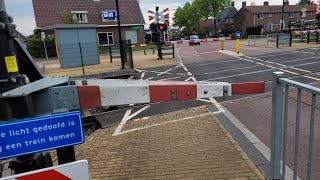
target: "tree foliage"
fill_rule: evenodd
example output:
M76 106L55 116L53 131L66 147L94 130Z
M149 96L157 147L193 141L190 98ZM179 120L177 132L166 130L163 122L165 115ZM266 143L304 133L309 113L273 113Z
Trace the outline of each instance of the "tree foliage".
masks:
M214 23L216 24L216 19L221 11L225 10L226 8L230 7L231 3L231 0L193 0L191 5L188 1L183 7L179 7L176 11L174 15L174 25L184 29L188 32L189 36L191 31L197 30L199 34L200 31L200 21L206 19L214 17ZM217 26L215 25L214 25L215 28Z
M314 1L310 0L299 0L298 4L303 5L310 4L314 4Z
M79 22L75 17L74 19L74 15L71 13L64 13L66 14L62 14L61 17L63 21L64 24L78 24Z

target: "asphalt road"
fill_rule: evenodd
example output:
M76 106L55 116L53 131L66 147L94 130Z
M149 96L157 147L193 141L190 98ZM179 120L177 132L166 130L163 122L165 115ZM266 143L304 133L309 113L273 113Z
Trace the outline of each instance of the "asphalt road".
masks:
M271 91L272 76L274 71L283 71L286 77L296 81L309 84L309 83L320 82L320 47L300 50L251 47L244 45L241 48L241 54L236 54L234 42L230 41L225 44L225 49L221 51L219 42L209 43L203 43L199 46L190 46L186 44L181 45L178 50L179 56L177 60L185 65L183 66L179 65L175 66L147 69L141 69L138 78L159 81L190 81L239 82L266 82L266 93ZM152 116L199 106L204 105L211 105L215 107L212 111L216 113L222 121L226 122L225 126L229 126L226 120L226 117L221 115L222 110L217 105L218 101L222 104L233 114L256 136L265 144L270 148L271 114L270 93L262 96L252 95L243 95L210 99L148 104L132 105L129 107L121 107L121 109L101 115L108 118L112 117L113 121L105 124L105 126L116 125L124 119L134 120L138 120L142 118L146 119ZM264 171L264 175L269 176L269 169L265 166L267 162L265 158L249 148L247 140L240 138L236 141L241 145L243 149L248 149L247 153L254 163ZM299 175L305 178L305 172L306 158L302 154L299 163ZM289 148L288 165L293 170L293 151ZM294 130L291 124L289 135L289 143L293 144ZM313 169L313 178L320 179L319 169ZM227 129L238 138L239 134L230 124L231 129ZM304 116L301 127L308 127L308 120ZM308 130L306 128L300 133L307 138ZM320 142L320 136L315 136L315 141ZM320 150L320 145L317 143L316 151ZM314 161L320 162L318 158L314 158ZM309 113L302 113L305 115ZM288 120L292 123L294 121Z

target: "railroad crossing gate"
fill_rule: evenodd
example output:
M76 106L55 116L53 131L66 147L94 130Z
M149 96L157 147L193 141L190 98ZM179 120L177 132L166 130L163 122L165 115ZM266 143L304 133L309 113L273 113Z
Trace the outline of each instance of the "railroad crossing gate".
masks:
M56 166L39 170L21 174L9 177L3 178L0 180L89 180L89 171L88 162L85 160L80 160L82 161L77 161L70 163L58 166Z

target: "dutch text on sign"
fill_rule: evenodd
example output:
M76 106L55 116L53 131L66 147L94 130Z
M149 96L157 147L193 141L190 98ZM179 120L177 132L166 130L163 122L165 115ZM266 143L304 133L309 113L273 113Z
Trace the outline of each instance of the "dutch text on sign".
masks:
M70 112L72 113L67 113L52 115L20 120L21 121L13 121L0 124L0 159L8 158L30 153L48 150L57 148L79 144L84 143L84 135L82 127L81 112Z

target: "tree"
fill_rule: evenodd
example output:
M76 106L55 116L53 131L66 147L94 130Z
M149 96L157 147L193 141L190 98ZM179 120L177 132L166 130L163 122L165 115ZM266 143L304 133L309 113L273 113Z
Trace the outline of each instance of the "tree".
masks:
M231 1L229 0L199 0L202 8L201 8L203 13L202 15L207 18L212 17L214 18L214 33L216 37L217 35L217 29L216 24L217 26L217 22L216 20L220 12L230 7L231 3Z
M77 24L80 22L76 19L75 19L73 14L71 13L66 13L62 15L61 16L61 17L63 21L64 24Z
M310 0L299 0L298 4L300 5L313 4L314 4L314 1Z
M184 8L179 7L176 11L174 15L174 26L178 26L181 30L181 28L185 28L186 31L189 36L192 29L194 26L194 18L191 16L193 16L191 4L188 2L182 7Z

